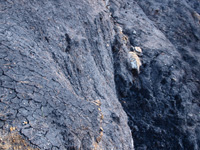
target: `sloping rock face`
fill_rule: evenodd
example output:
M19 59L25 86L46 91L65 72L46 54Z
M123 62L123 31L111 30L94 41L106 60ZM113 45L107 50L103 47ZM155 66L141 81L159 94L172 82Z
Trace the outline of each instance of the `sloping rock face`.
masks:
M36 0L31 1L21 0L0 0L0 7L0 90L0 145L0 149L14 149L17 141L17 148L25 149L32 147L32 149L89 150L134 150L162 150L177 149L198 150L200 146L200 61L200 0L194 0L131 0L55 0L42 1ZM20 138L14 140L13 135ZM132 57L130 63L129 53Z
M200 6L200 1L196 0L187 1L185 0L164 0L166 1L156 0L118 1L110 1L110 8L115 22L122 26L124 34L128 35L131 45L143 48L142 64L139 75L136 75L133 79L126 76L128 73L124 66L115 65L116 69L121 69L121 71L116 71L115 78L119 97L129 117L129 124L131 128L136 149L143 150L179 149L198 150L200 146L200 70L200 24L199 20Z
M0 7L1 11L1 23L0 76L0 108L1 112L0 117L0 129L9 132L13 127L26 139L34 146L43 149L77 150L81 149L85 150L94 149L133 149L133 142L130 129L127 123L127 117L117 97L115 88L113 62L114 63L111 45L115 34L114 28L104 1L80 0L69 1L65 0L56 1L52 0L48 1L6 1L3 0Z

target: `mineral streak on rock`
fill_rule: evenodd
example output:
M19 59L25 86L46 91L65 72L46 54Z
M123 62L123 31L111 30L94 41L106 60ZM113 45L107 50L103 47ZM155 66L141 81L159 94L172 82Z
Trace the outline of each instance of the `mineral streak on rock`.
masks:
M172 150L199 150L200 144L200 44L200 25L199 21L200 7L200 0L194 0L111 0L50 0L46 1L40 0L0 0L0 137L0 149L30 149L53 150ZM132 69L136 69L138 73L134 73Z

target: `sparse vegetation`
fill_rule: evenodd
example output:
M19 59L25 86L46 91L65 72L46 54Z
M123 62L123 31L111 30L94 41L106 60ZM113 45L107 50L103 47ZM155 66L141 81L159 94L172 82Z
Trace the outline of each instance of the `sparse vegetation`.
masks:
M37 148L32 148L28 142L24 139L23 138L18 132L17 132L15 127L10 127L10 131L9 133L5 133L5 130L4 132L0 132L0 150L40 150Z

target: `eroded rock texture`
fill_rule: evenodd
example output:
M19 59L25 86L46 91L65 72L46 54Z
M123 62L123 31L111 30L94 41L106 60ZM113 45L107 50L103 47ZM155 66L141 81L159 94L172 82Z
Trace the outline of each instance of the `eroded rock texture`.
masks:
M63 1L39 1L3 1L1 3L1 20L0 81L0 93L1 101L0 105L1 113L0 123L1 129L6 131L13 127L33 145L41 149L63 149L76 150L81 149L85 150L90 149L133 149L133 141L131 137L131 132L127 124L127 118L117 98L115 87L113 68L113 61L111 45L115 34L109 14L104 1L89 1L85 0Z
M27 149L25 144L34 149L87 150L130 150L134 149L139 150L163 150L175 149L198 150L200 146L200 71L200 0L167 0L163 1L159 0L55 0L43 1L39 0L0 0L0 119L1 141L0 148L4 150L8 142L8 149L14 148L11 142L2 141L9 138L9 135L15 134L20 137L20 143L25 139L25 143L20 149ZM131 51L134 60L135 64L131 64L128 55ZM142 52L132 52L135 47L142 47Z
M115 78L119 97L129 117L129 124L131 128L136 150L146 150L177 149L198 150L200 146L200 70L200 23L198 18L200 11L200 1L170 0L161 1L157 0L140 0L136 1L110 1L110 8L116 23L120 24L123 29L123 33L127 35L132 46L139 46L143 48L142 64L140 74L132 78L127 77L128 71L122 67L117 67L120 65L115 65L116 70L121 69L120 71L116 71Z

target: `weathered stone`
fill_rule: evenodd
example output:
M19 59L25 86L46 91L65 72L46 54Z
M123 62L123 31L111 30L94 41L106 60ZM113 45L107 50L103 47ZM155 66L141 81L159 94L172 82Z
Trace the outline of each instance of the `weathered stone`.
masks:
M1 38L0 65L1 70L0 75L0 83L3 87L0 94L9 104L7 108L8 111L14 109L13 115L3 118L8 120L10 124L15 124L19 130L33 145L37 146L41 149L49 149L53 148L64 149L93 149L95 146L101 149L133 149L133 142L130 130L127 123L127 117L116 95L114 78L114 74L112 58L112 44L115 36L114 25L109 17L109 13L103 0L96 4L85 0L80 1L69 1L28 2L16 1L12 3L5 1L1 1L2 23ZM120 120L118 130L114 130L116 125L112 125L113 119L111 112L116 114L116 116L123 116ZM119 118L114 117L115 121L119 122ZM7 94L13 90L15 94ZM98 137L100 143L95 143ZM117 132L110 135L112 131ZM3 109L7 105L2 105ZM119 143L122 138L123 142ZM99 132L101 128L103 131Z
M167 0L163 1L155 0L115 0L90 1L86 0L60 1L51 0L47 1L30 1L10 0L8 1L0 1L0 20L1 24L0 31L0 123L0 132L10 132L9 127L14 126L32 146L42 149L55 149L92 150L107 149L128 150L139 149L143 150L178 149L190 149L199 150L199 113L200 61L200 33L199 22L200 6L198 0Z
M199 104L198 97L200 97L199 87L200 75L199 71L200 65L199 59L200 57L200 30L198 20L194 12L199 13L200 7L199 2L193 0L189 1L185 0L181 1L175 0L176 1L168 0L164 1L150 0L138 0L130 2L125 0L120 1L110 1L110 9L114 10L115 16L114 21L122 26L124 32L129 38L131 46L129 49L134 53L134 47L138 46L142 48L142 64L140 68L140 74L131 78L128 71L125 70L126 63L115 63L114 67L116 71L115 80L119 98L125 110L129 116L129 122L132 132L136 149L151 149L155 150L166 149L193 149L198 150L199 144L196 139L200 135L196 134L193 127L198 125ZM123 60L117 59L116 60L123 62ZM135 30L136 34L131 33ZM190 116L185 115L190 113ZM136 69L136 62L134 66ZM198 110L196 108L198 104Z

